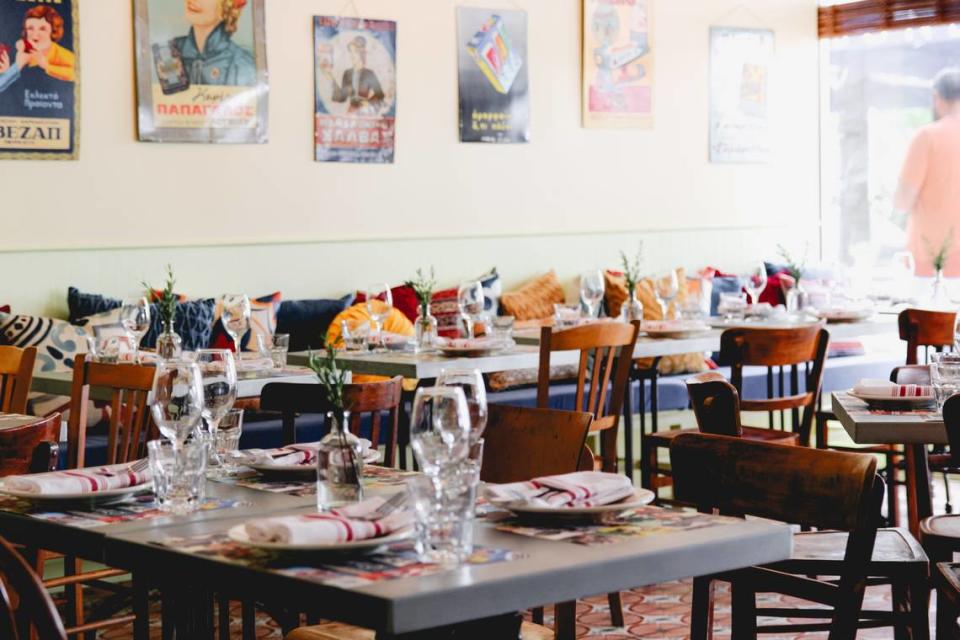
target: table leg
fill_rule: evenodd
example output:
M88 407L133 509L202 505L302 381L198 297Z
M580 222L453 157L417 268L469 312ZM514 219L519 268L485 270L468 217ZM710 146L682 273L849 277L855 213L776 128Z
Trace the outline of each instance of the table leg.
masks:
M919 525L922 520L933 514L929 467L928 465L926 445L911 444L906 446L905 450L907 495L908 499L908 518L909 530L915 537L919 537Z
M134 640L149 640L150 635L149 624L149 588L142 575L132 574L133 607L133 611L135 618L133 625L133 636Z

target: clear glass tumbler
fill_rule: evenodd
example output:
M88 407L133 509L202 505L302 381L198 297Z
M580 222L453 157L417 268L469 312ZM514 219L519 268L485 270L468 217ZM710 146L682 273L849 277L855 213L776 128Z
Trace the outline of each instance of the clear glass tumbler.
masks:
M171 442L155 440L148 443L148 455L156 499L162 510L179 515L187 514L196 510L203 501L205 494L206 471L209 446L204 440L192 440L176 448Z

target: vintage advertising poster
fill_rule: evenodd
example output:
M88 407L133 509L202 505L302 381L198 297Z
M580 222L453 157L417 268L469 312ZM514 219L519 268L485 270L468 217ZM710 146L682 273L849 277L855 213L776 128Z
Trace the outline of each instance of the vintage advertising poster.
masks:
M315 88L315 159L322 162L367 163L392 163L394 159L397 104L396 59L397 26L394 21L344 17L316 16L314 20Z
M140 141L161 142L243 143L265 143L267 139L268 82L264 30L264 0L135 0L139 134Z
M78 152L79 131L78 0L0 0L0 158L15 159L76 159Z
M460 141L465 142L520 143L529 142L529 101L527 43L527 13L519 10L495 10L460 7L458 12L459 119Z
M651 128L653 123L654 57L654 0L583 0L583 125L592 128Z
M765 29L713 27L710 31L710 161L714 163L768 163L771 155L771 140L768 103L770 67L774 56L775 38L773 31Z

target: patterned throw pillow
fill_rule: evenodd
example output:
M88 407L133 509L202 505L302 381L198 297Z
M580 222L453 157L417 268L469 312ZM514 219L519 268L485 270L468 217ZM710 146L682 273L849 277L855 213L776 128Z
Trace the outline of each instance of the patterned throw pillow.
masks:
M430 307L430 312L437 320L439 336L449 338L459 338L459 326L460 314L458 300L458 287L434 292Z
M533 280L517 290L502 294L500 302L503 314L512 316L518 321L539 320L552 317L554 313L553 305L565 302L565 294L555 272L551 271Z
M251 305L250 328L241 340L241 350L246 351L258 351L257 335L266 338L271 338L277 331L277 317L282 297L280 291L269 295L250 300ZM234 345L232 337L226 332L221 319L222 311L222 301L217 301L214 315L215 319L209 344L210 348L231 349Z
M69 287L67 298L69 322L76 324L78 320L104 312L119 308L123 305L121 300L102 295L82 292L75 287Z
M0 313L0 344L23 348L33 346L37 348L36 372L66 372L72 370L74 359L77 353L85 353L87 349L86 338L90 334L84 328L73 325L66 321L52 318L34 316Z

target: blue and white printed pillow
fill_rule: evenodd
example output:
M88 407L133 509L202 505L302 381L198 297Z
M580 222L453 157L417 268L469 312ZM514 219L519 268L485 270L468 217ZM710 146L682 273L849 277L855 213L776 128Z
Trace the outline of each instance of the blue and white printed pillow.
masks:
M87 330L63 320L45 317L7 314L0 313L0 344L10 345L22 348L33 346L37 348L36 372L65 372L72 371L75 355L87 352L86 336L90 335Z

